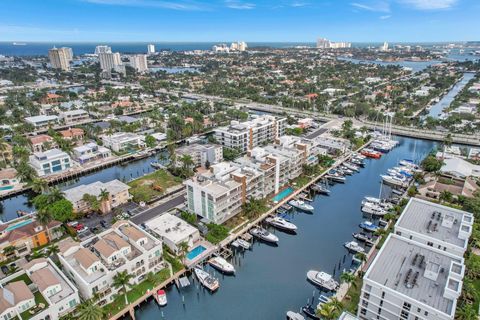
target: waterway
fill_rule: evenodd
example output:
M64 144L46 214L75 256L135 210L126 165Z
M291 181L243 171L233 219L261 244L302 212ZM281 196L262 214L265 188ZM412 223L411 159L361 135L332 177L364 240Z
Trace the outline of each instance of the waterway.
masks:
M437 60L423 61L401 61L391 62L371 60L362 60L353 58L343 57L339 57L338 60L348 61L357 64L376 64L382 66L400 66L406 68L410 68L414 72L422 71L428 67L435 64L441 63L442 62Z
M429 111L428 116L435 118L439 117L443 114L443 110L449 107L459 93L468 83L475 75L475 73L464 73L463 78L453 86L453 88L435 104L431 107Z
M311 269L322 270L332 274L334 269L337 279L342 271L351 269L351 257L343 247L343 243L352 240L351 233L359 230L358 225L363 219L360 209L360 203L364 196L378 196L381 185L379 176L403 158L421 159L436 146L434 142L399 137L400 145L379 160L366 160L366 166L361 172L347 178L347 183L334 185L330 196L316 196L313 203L315 210L314 214L293 213L290 220L298 226L298 235L292 235L272 230L279 238L279 244L277 248L256 241L251 251L237 254L233 260L237 271L234 277L223 276L216 273L221 283L220 289L214 294L207 293L196 281L189 287L178 290L174 285L167 290L168 306L161 308L152 300L142 305L136 312L136 318L140 320L177 319L187 320L194 319L224 320L257 319L272 320L284 319L286 310L299 310L314 293L318 298L318 291L306 281L306 272ZM206 267L207 271L214 272L210 267Z

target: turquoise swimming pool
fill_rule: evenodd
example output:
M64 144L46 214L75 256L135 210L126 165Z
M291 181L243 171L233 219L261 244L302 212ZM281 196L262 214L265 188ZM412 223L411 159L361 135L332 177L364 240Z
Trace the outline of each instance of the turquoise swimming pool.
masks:
M11 225L6 228L6 231L11 231L18 228L26 225L31 223L33 221L32 219L29 219L22 221L16 224Z
M279 202L294 192L294 189L290 187L288 187L280 192L271 199L275 202Z
M186 256L187 259L191 260L195 259L195 258L206 250L205 246L199 245L193 249L191 251L190 250Z
M0 186L0 191L9 190L13 189L13 186L9 185L11 186Z

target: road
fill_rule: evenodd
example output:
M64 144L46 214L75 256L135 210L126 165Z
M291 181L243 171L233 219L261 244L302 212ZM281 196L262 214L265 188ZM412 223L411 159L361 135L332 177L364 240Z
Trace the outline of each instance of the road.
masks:
M144 223L149 220L166 212L184 203L185 201L185 195L186 194L182 193L177 195L171 199L141 213L129 219L134 223L138 225Z

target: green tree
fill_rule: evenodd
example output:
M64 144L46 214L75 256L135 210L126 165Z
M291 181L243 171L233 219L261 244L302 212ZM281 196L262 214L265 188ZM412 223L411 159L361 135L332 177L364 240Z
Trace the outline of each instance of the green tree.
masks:
M43 208L37 212L36 217L36 221L45 228L46 231L50 242L51 239L51 236L49 227L48 226L53 219L51 214L47 207L45 207Z
M443 164L444 163L440 160L436 159L437 158L433 155L429 155L423 160L421 164L423 169L428 172L436 172L440 170Z
M73 206L71 202L65 199L60 199L62 200L57 201L50 205L49 205L47 210L49 211L53 219L61 222L65 222L74 218Z
M157 142L155 138L151 135L147 135L145 138L145 143L148 148L154 148L157 144Z
M353 286L354 287L356 287L356 276L353 274L349 272L343 272L340 276L340 280L344 283L346 283Z
M240 152L236 149L224 147L223 150L223 157L225 161L232 161L239 157L240 156Z
M332 320L337 318L338 316L338 311L336 307L330 302L329 302L321 305L320 309L317 310L317 314L322 317L322 319L328 320Z
M89 194L85 194L82 196L82 200L87 204L90 209L91 210L97 212L100 210L100 203L97 197L93 195Z
M48 191L49 187L48 183L45 179L41 178L34 178L32 181L31 186L33 191L38 194L44 193Z
M88 300L84 302L77 308L78 315L77 313L77 319L82 320L100 320L104 319L104 312L102 308L91 300Z
M64 199L64 193L57 187L55 187L51 189L48 195L48 200L50 204L52 204L57 201Z
M125 304L128 305L127 288L131 287L130 280L134 277L133 274L129 274L126 269L125 271L117 272L117 273L113 278L113 284L114 288L119 289L124 294L125 300Z
M184 260L189 248L189 246L187 242L183 241L178 246L179 252L179 256L182 262Z
M476 311L472 305L465 303L464 303L456 310L455 319L460 320L477 320L478 316Z

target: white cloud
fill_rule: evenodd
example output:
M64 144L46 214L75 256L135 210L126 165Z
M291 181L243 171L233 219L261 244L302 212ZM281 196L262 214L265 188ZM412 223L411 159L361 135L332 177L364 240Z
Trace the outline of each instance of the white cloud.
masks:
M414 9L423 10L435 10L448 9L452 7L457 4L458 0L399 0L399 2L405 5L413 7Z
M165 9L178 10L186 10L184 11L193 10L204 10L207 8L205 6L191 1L170 1L148 0L82 0L82 1L95 4L121 6L142 7L161 8Z
M231 8L229 9L246 10L254 9L256 6L255 4L251 3L243 2L235 0L226 0L225 3L226 7Z
M308 5L308 3L297 1L293 2L289 5L292 7L304 7Z
M358 3L360 2L355 2L351 3L351 6L364 10L376 12L390 12L390 6L388 2L384 1L370 1L368 2L364 2Z
M385 20L391 18L391 15L382 15L384 16L380 16L381 21L382 20Z

